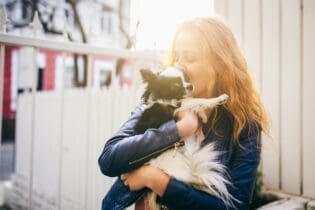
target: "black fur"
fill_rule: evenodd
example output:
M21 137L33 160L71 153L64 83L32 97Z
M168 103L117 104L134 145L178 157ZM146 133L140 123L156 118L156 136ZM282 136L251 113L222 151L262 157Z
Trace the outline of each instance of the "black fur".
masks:
M144 133L147 129L152 128L159 128L163 123L175 118L174 117L173 114L176 108L180 107L180 100L184 97L187 92L185 89L182 79L180 77L170 76L163 76L158 73L154 73L149 70L140 70L142 77L144 81L147 85L146 89L142 97L144 104L152 103L150 107L145 110L135 128L136 134L140 134ZM158 102L159 98L165 101L175 99L178 101L174 105Z
M152 106L144 111L140 119L135 128L135 130L137 134L141 134L145 132L148 128L159 128L163 123L173 119L173 115L175 108L176 107L169 106L159 103L154 103Z

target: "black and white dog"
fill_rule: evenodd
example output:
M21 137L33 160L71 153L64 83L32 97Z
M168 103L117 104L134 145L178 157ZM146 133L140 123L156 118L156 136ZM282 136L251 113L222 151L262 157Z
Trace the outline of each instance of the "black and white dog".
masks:
M160 73L154 73L149 70L141 70L142 77L147 86L145 91L142 97L144 105L144 111L142 116L136 126L136 133L143 133L150 128L157 128L165 122L174 118L175 112L183 110L191 110L195 112L205 124L207 117L205 113L206 109L227 103L228 96L224 94L218 97L209 99L199 98L192 98L188 96L194 90L192 85L184 74L180 69L170 67ZM174 144L174 147L164 152L156 158L150 160L148 164L150 164L161 169L169 175L198 189L221 198L227 205L231 205L231 201L233 198L229 193L227 189L229 182L224 175L225 173L225 168L218 160L219 153L214 150L214 144L209 144L201 148L196 136L193 135ZM150 207L153 209L160 209L160 207L155 201L157 196L152 192L149 196L150 198Z
M144 93L142 96L144 113L142 115L135 129L137 134L143 133L149 128L158 128L163 123L174 118L174 114L179 111L184 110L192 110L199 116L203 123L207 123L207 117L205 114L205 110L223 104L227 103L228 96L224 94L218 97L210 99L198 98L194 98L188 97L193 90L193 85L190 83L188 78L183 71L177 68L170 67L159 73L153 73L152 71L143 69L140 72L144 82L147 85Z
M153 73L152 71L144 69L140 70L140 72L144 82L147 86L142 98L144 106L144 112L141 117L135 129L137 134L142 133L149 128L157 128L165 122L174 118L174 114L175 110L181 106L181 100L185 98L190 94L193 89L192 84L188 82L188 78L184 75L182 71L176 68L169 68L160 73Z

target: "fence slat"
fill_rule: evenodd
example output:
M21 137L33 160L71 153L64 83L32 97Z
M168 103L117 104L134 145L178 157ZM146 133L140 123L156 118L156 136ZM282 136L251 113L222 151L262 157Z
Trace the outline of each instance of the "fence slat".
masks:
M280 53L280 37L279 0L264 0L262 3L262 72L262 96L269 115L272 119L271 126L271 132L272 139L265 137L263 139L262 161L263 177L264 184L267 188L276 189L280 189L280 137L279 128L280 122L280 103L281 105L280 96L280 59L279 61Z
M306 196L315 197L315 181L314 177L315 173L315 169L314 165L315 159L315 154L314 150L315 146L314 136L315 126L315 114L314 110L315 100L315 70L314 72L315 64L315 26L314 22L315 18L315 1L311 0L304 0L303 29L303 117L302 129L303 135L303 194Z
M86 166L86 158L87 153L86 144L88 116L88 93L84 90L75 91L71 90L64 93L64 111L63 134L63 159L61 169L62 167L61 198L61 209L65 210L68 209L84 209L85 196Z
M227 9L227 21L232 29L234 33L239 44L242 45L243 41L243 0L228 0Z
M281 28L281 72L282 70L281 79L281 96L282 100L281 107L281 147L282 163L281 167L282 173L282 189L286 192L300 194L301 170L301 134L300 130L301 118L301 84L300 80L301 76L301 53L301 48L300 44L301 40L300 31L300 0L289 0L281 3L281 21L282 19Z
M12 177L12 181L15 191L10 192L10 196L12 199L8 201L14 205L20 203L24 203L26 207L29 196L28 191L29 187L29 183L30 175L29 177L30 165L29 159L30 153L30 144L32 136L32 108L33 104L32 96L28 94L29 95L20 94L17 103L16 128L18 132L16 132L16 147L15 168L15 172ZM19 191L19 195L14 194Z
M223 17L224 19L227 15L227 0L214 0L214 10L216 14Z
M260 88L260 83L261 79L260 77L261 69L260 65L261 47L261 24L260 17L261 19L260 8L260 0L244 0L244 21L243 25L244 29L243 44L245 52L249 67L256 81L257 88Z
M86 206L88 210L97 209L101 209L101 202L98 198L97 194L98 194L96 189L99 184L98 182L99 180L98 176L100 176L100 171L97 164L97 160L100 153L100 149L97 141L100 137L100 112L101 108L100 106L101 96L100 92L92 91L90 97L90 103L88 111L88 117L89 115L88 124L89 128L88 129L88 135L87 139L88 149L88 160L86 177L87 181L86 195L87 202Z
M60 157L59 145L58 145L60 137L60 127L61 121L60 117L61 105L61 94L45 92L43 93L37 93L35 97L35 113L34 146L33 153L34 151L33 162L33 209L54 209L55 202L58 189L58 183L59 161L57 157Z
M104 89L101 93L102 99L101 97L100 106L100 121L99 125L100 127L100 137L98 140L98 147L99 153L98 151L98 156L100 155L102 151L107 139L111 137L113 134L113 123L112 119L113 111L111 99L113 101L112 94L108 89ZM99 171L98 182L99 184L97 188L97 193L98 193L97 197L99 201L101 201L109 189L113 181L113 178L105 177L105 176L101 174L100 169Z

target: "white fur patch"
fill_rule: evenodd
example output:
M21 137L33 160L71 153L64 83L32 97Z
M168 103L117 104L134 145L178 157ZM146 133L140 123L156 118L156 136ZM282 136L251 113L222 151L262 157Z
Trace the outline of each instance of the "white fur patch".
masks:
M207 120L208 120L206 115L205 112L207 109L215 107L219 105L224 104L226 103L228 99L228 95L224 94L221 95L215 98L208 98L210 99L204 98L186 98L181 100L181 105L179 108L175 110L174 115L179 111L188 110L195 112L200 118L204 124L205 122L206 124Z
M160 73L161 76L172 77L179 77L181 80L185 88L186 87L189 85L192 85L187 81L185 79L184 72L181 70L177 68L173 67L170 67L164 70L164 71Z
M196 140L196 136L191 136L182 141L186 142L183 147L166 151L156 158L149 161L150 164L161 169L165 172L178 180L182 181L198 189L221 198L227 205L231 205L232 196L229 193L226 186L229 182L223 175L225 171L224 165L223 165L217 161L219 152L214 150L214 144L209 144L201 148L199 143ZM156 198L156 193L151 192L149 196L150 203L150 207L155 210L160 209L159 205L155 202Z
M227 206L232 206L232 200L235 200L226 188L229 182L224 176L225 170L224 165L223 165L217 161L220 153L214 150L214 144L209 144L200 149L200 142L199 144L195 135L194 135L182 140L186 144L182 147L173 149L166 151L159 156L149 161L150 165L157 167L161 169L171 176L209 194L214 195L222 199ZM175 110L174 116L179 111L190 110L196 113L201 118L204 123L208 120L204 110L226 103L228 98L227 94L224 94L218 97L209 99L199 98L186 98L181 100L181 106ZM150 205L150 209L159 210L160 206L156 202L157 195L152 192L149 195ZM171 99L169 102L162 101L160 102L172 104L174 103Z
M172 77L183 77L183 74L181 70L177 68L173 67L170 67L166 69L160 73L161 76Z

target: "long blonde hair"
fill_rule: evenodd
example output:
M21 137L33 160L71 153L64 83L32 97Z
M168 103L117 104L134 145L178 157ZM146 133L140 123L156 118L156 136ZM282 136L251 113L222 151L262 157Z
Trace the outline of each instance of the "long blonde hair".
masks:
M184 22L178 29L174 37L173 46L170 51L169 62L171 66L174 62L174 58L173 53L174 45L177 35L182 31L186 31L194 33L200 40L207 49L212 71L214 71L216 83L215 83L213 96L217 96L224 93L229 94L229 100L225 106L229 113L230 112L233 117L233 138L236 142L242 130L246 123L249 123L251 132L259 126L265 133L269 134L269 119L261 100L260 96L254 85L246 60L232 32L226 24L217 18L212 17L208 18L197 18L193 20ZM215 114L214 123L221 116Z

